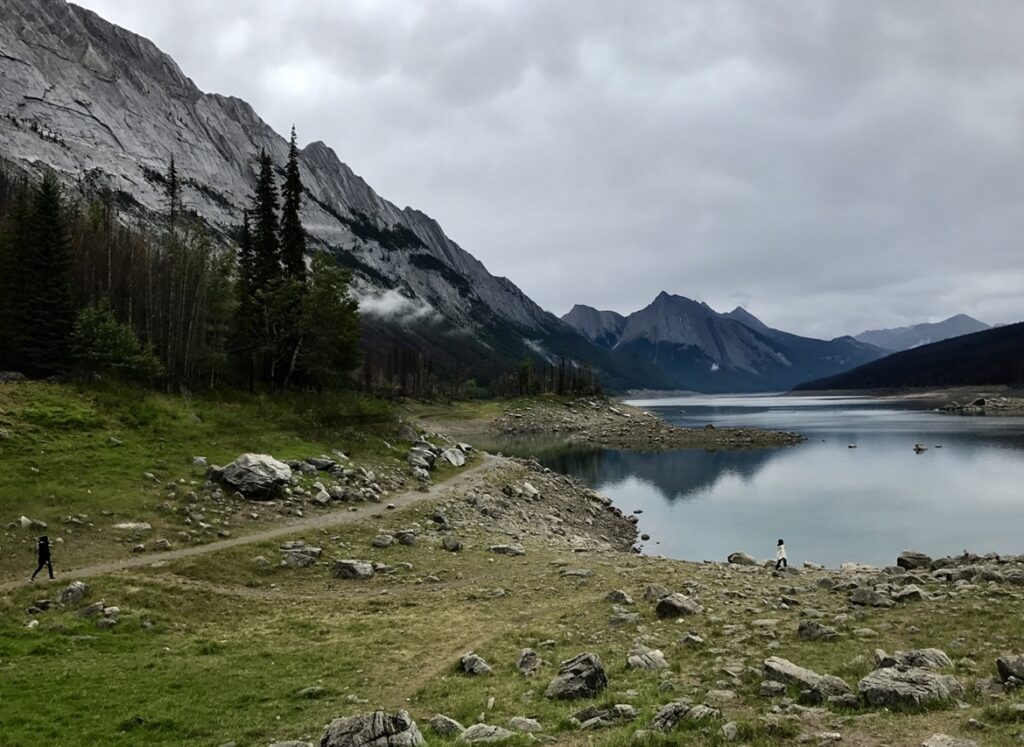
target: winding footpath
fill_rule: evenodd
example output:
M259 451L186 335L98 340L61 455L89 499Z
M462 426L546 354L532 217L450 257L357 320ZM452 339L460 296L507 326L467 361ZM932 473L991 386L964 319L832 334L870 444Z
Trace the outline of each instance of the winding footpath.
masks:
M426 491L415 489L393 496L385 503L359 504L353 512L350 507L317 514L261 531L197 546L157 553L150 553L61 572L54 582L48 580L44 583L66 583L79 579L101 576L151 564L213 553L230 548L252 544L313 529L322 529L345 524L385 513L392 504L396 510L421 501L437 497L445 491L481 473L494 468L503 463L500 458L485 454L482 462L466 469L445 481L431 485ZM26 578L0 582L0 593L32 585L31 581Z

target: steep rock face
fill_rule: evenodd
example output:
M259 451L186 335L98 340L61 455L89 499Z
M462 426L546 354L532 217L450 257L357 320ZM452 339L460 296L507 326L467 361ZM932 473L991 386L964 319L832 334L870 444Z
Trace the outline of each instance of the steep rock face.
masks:
M239 225L255 179L254 160L265 149L278 164L285 163L288 143L239 98L201 92L173 61L151 42L63 0L1 0L4 22L0 27L0 158L31 174L49 166L61 174L69 187L112 189L120 204L143 218L161 208L163 171L173 155L182 178L184 203L225 235ZM561 351L545 347L550 335L576 337L571 329L535 304L509 280L495 276L448 237L434 219L412 208L399 208L380 196L323 142L313 142L300 151L300 169L307 191L302 217L316 248L332 250L354 273L354 290L363 300L367 320L390 324L395 335L414 325L426 328L417 334L438 338L440 322L446 334L466 329L476 337L501 337L503 350L486 339L480 350L490 348L495 358L519 358L532 347L554 357Z
M890 351L902 351L945 340L990 329L989 325L964 314L959 314L939 322L919 324L905 327L865 331L855 336L858 341L878 346Z
M760 391L786 389L813 378L846 370L885 355L882 350L846 337L828 341L807 338L772 329L741 307L722 315L704 303L662 292L650 305L623 318L613 312L601 312L589 307L577 306L562 319L587 338L618 353L653 363L673 387L706 391Z
M561 319L589 340L603 347L612 348L618 341L626 321L625 317L613 311L602 311L586 305L577 304Z

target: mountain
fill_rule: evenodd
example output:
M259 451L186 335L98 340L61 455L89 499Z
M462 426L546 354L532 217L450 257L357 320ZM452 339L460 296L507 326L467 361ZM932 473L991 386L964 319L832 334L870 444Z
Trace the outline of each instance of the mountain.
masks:
M601 311L588 306L577 304L561 319L568 324L589 340L602 347L612 348L618 340L626 321L625 317L613 311Z
M1024 384L1024 323L1018 323L949 339L900 352L841 374L801 384L797 390L865 389L1012 384Z
M881 357L886 351L845 336L828 341L803 337L770 328L741 307L722 315L704 303L662 292L650 305L625 317L579 305L561 318L589 339L614 351L655 365L673 388L712 392L743 391L770 391L789 388L809 379L833 374Z
M990 329L991 326L964 314L959 314L940 322L934 323L925 323L904 327L865 331L855 336L857 340L892 351L902 351L959 336Z
M7 168L38 177L43 170L54 169L73 193L112 195L127 219L152 223L163 202L163 174L172 156L183 181L183 201L227 243L238 229L255 180L254 162L263 149L280 165L286 161L287 142L239 98L201 92L172 59L150 41L63 0L0 0L4 20L0 27L0 159ZM303 147L298 161L306 192L302 214L313 250L329 251L353 271L353 293L360 299L364 322L364 346L385 353L402 344L430 354L435 365L456 376L489 378L507 370L527 356L554 362L559 355L593 363L606 372L612 387L656 382L657 373L622 358L610 355L533 302L511 280L491 275L484 265L448 237L436 221L413 207L400 208L380 196L322 141Z

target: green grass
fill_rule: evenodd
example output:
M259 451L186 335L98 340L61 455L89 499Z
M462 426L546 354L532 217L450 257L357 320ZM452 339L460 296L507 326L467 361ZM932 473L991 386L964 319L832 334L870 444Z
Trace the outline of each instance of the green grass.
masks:
M205 469L191 466L192 456L206 456L211 464L225 464L245 451L268 452L280 459L298 459L339 449L370 469L383 464L400 465L403 453L384 446L397 440L396 421L389 404L355 394L257 396L234 392L199 395L165 395L137 389L98 386L78 387L38 382L0 383L0 427L10 436L0 439L0 462L3 466L0 494L4 525L23 515L46 522L51 539L59 537L54 559L58 570L128 553L133 538L114 538L107 527L118 521L149 521L159 531L177 532L182 526L158 508L167 497L166 483L183 480L188 491L203 482ZM8 529L0 542L0 577L22 574L33 565L34 530ZM64 517L86 513L86 526L64 525ZM243 531L258 524L244 523L233 529Z

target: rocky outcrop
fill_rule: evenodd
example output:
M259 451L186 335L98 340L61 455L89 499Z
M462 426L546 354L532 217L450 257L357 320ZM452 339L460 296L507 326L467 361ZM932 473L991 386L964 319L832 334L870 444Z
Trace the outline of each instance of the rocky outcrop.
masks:
M319 742L319 747L419 747L426 744L414 721L406 711L402 710L394 714L378 711L335 719L328 724Z
M765 680L777 682L786 685L797 685L802 691L806 691L810 699L816 702L825 702L830 697L848 695L853 691L845 681L832 675L821 675L809 669L804 668L780 657L771 657L763 663L763 676Z

